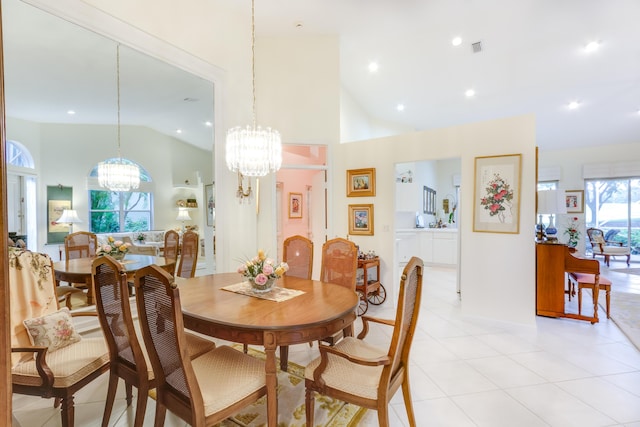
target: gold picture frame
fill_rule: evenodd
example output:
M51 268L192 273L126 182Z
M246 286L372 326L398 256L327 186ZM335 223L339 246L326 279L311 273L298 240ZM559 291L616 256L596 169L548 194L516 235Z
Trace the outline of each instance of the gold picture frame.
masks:
M348 206L349 213L349 234L354 235L367 235L374 236L374 213L373 204L365 204L357 205L353 204Z
M288 208L289 213L288 217L294 219L300 219L303 217L302 210L303 207L302 202L302 193L296 193L290 192L289 195L289 210Z
M510 154L506 155L475 157L474 171L473 232L509 233L514 234L519 234L519 215L521 192L521 176L522 154Z
M375 196L375 168L367 168L365 169L359 169L347 170L347 197L360 197Z
M566 190L565 193L566 203L566 207L567 213L584 213L584 190Z

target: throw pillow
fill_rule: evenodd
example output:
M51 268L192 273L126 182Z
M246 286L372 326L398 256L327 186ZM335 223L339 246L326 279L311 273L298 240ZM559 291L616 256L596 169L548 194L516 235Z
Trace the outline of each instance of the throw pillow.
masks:
M48 351L52 352L72 344L81 340L81 336L76 332L73 324L69 309L66 306L58 311L41 317L23 320L23 323L27 330L31 341L34 346L48 347Z
M594 241L599 244L604 244L605 242L603 236L599 235L594 237Z

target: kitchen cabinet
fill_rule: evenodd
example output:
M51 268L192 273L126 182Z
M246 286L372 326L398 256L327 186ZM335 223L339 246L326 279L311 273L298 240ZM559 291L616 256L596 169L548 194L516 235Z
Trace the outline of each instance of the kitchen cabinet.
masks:
M457 229L425 229L418 232L420 243L420 251L423 261L427 264L453 266L457 265L458 241L458 233Z

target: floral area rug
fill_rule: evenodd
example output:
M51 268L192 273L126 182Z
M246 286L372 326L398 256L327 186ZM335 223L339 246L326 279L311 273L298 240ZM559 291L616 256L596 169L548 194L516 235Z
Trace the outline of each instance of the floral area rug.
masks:
M611 291L611 318L622 331L636 347L640 350L640 294L620 292ZM605 304L602 297L598 299L600 305ZM604 310L598 312L604 313ZM604 295L601 291L600 295Z
M305 394L304 379L304 367L289 361L287 373L280 370L278 361L278 427L300 427L305 426L305 409L304 398ZM316 395L315 404L315 417L314 422L315 426L334 427L356 427L367 413L366 409L334 399L323 396ZM266 403L266 395L234 416L220 423L215 427L253 427L266 426L267 422ZM265 354L257 349L249 348L250 355L264 360ZM241 350L241 345L233 346Z

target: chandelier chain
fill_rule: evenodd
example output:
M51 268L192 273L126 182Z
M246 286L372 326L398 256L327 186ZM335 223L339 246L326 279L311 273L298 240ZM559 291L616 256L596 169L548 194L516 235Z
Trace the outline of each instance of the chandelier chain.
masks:
M257 123L256 110L256 88L255 79L255 0L252 0L251 21L251 30L252 34L251 42L252 50L251 48L252 76L252 122L254 129Z
M117 138L118 154L118 158L122 158L121 151L121 115L120 92L120 45L118 42L117 46L116 65L116 69L117 97Z

